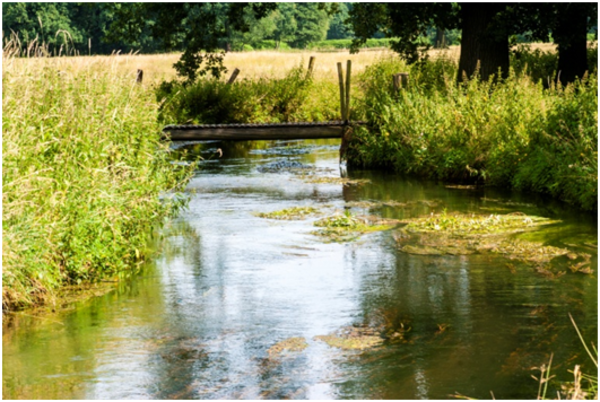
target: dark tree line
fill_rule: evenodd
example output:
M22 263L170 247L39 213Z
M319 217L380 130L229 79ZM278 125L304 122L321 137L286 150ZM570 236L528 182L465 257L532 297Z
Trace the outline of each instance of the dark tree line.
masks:
M581 77L588 70L586 51L588 29L597 24L597 3L356 3L351 11L349 20L354 28L356 38L353 43L354 52L377 31L383 31L388 36L397 38L392 47L411 63L419 61L427 48L417 39L425 35L428 27L433 26L443 29L462 29L462 34L459 67L460 80L465 76L470 77L477 71L484 80L493 75L507 76L509 67L510 37L518 34L527 33L531 40L548 41L550 34L558 46L558 52L560 79L563 83L571 82L577 77Z

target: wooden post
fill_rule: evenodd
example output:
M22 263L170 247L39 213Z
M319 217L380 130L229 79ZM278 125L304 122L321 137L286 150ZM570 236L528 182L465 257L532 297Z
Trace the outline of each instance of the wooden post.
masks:
M139 84L141 84L143 80L143 70L139 69L137 71L136 82Z
M398 93L400 89L403 89L408 87L409 74L407 73L398 73L393 75L393 81L394 93Z
M344 120L346 114L345 109L345 105L344 82L343 75L342 66L341 62L338 62L337 65L339 82L340 94L341 119L342 120Z
M400 73L400 79L402 88L406 88L408 87L409 79L409 73Z
M310 56L307 73L306 77L307 79L312 76L313 68L314 68L315 56Z
M227 83L229 85L233 84L233 83L236 79L240 71L238 68L235 68Z
M350 116L350 96L351 74L351 60L347 60L346 84L345 99L345 115L343 119L344 121L348 121Z

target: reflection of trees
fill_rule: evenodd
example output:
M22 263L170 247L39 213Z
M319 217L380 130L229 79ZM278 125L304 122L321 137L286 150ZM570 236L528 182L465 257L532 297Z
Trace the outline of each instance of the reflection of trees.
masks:
M490 256L414 256L391 251L392 263L383 255L380 261L353 256L352 261L355 271L361 273L362 300L363 322L382 329L387 336L402 326L411 328L400 342L388 339L386 349L366 353L362 357L347 363L349 372L359 371L358 380L339 385L342 395L354 398L404 399L409 398L445 398L457 391L473 397L488 398L490 389L495 391L497 397L519 398L536 392L536 384L528 381L531 367L547 363L550 353L555 353L553 373L569 380L568 369L585 358L566 365L581 349L567 317L568 311L580 317L580 321L593 337L597 334L597 289L589 278L565 275L566 282L553 281L537 276L527 266L513 275L505 266L507 260ZM522 380L515 384L515 377Z

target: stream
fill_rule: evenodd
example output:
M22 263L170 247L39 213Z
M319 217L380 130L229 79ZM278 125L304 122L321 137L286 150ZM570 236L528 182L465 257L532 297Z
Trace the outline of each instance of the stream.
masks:
M555 398L561 383L574 378L570 372L579 363L584 373L598 375L570 320L570 313L588 343L598 339L597 217L541 197L486 188L451 186L382 172L348 171L348 177L360 181L341 182L337 140L221 144L216 142L188 147L190 159L200 154L204 159L186 191L190 206L162 229L161 252L134 279L117 284L112 292L75 305L60 314L36 317L17 313L3 328L3 399L447 399L460 395L484 399L536 399L539 383L530 377L552 357L553 380L548 397ZM532 266L495 254L449 255L420 255L401 252L394 237L395 228L367 233L349 242L331 242L314 234L316 218L346 211L392 219L406 219L438 213L506 214L514 211L561 221L516 236L590 255L592 274L570 271L568 258L557 258L561 276L543 275ZM338 348L324 341L322 337L346 331L379 339L375 346L358 349ZM300 206L316 208L322 214L294 220L266 219L256 214ZM285 349L285 341L295 338L303 347Z

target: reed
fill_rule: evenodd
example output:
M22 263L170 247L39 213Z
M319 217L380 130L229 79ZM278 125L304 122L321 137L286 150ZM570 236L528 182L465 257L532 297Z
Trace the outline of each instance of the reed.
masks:
M119 57L87 58L16 58L4 49L2 105L3 247L2 299L4 312L24 307L52 302L57 289L65 285L97 281L104 278L122 277L133 273L150 253L149 240L156 225L183 205L179 199L165 196L181 187L190 173L190 168L173 167L165 144L160 143L160 127L157 121L157 107L152 89L135 83L135 70L123 74Z

